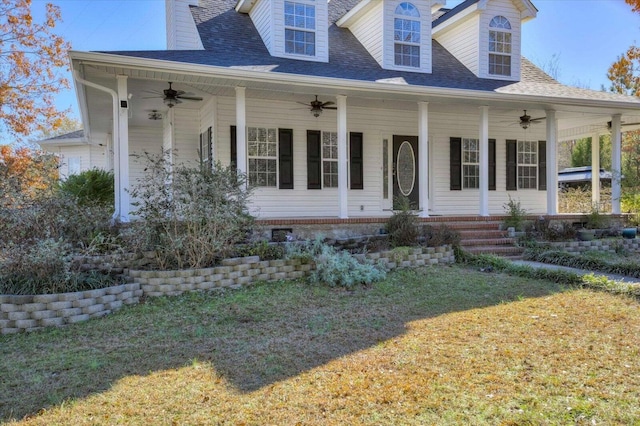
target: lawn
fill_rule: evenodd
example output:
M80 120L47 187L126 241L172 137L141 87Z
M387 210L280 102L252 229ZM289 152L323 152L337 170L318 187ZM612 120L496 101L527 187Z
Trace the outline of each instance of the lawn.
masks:
M540 281L452 266L391 273L384 282L350 291L292 282L270 283L218 294L193 294L171 298L150 299L105 318L64 328L19 335L0 336L0 422L20 419L19 424L271 424L278 425L415 424L609 424L640 425L640 305L636 299L587 290L566 288L548 281Z

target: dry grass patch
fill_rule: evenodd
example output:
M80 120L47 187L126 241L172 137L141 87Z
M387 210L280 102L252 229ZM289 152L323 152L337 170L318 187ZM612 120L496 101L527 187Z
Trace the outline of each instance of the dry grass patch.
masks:
M296 283L267 284L219 295L196 295L154 300L144 305L128 308L110 317L63 329L25 335L0 337L0 419L29 415L21 424L394 424L638 424L640 401L640 308L637 300L584 290L568 291L552 283L452 267L393 273L382 283L348 292Z

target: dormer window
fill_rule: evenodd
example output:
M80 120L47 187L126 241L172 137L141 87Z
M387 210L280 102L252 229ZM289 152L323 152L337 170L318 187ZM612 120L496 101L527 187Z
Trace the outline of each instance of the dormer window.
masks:
M396 66L403 66L420 68L420 54L421 32L420 14L417 8L412 4L408 2L403 2L396 7L394 21L394 62Z
M316 56L316 10L312 0L303 2L299 2L285 1L284 7L285 29L285 53L290 54Z
M511 76L511 65L512 43L511 25L508 19L503 16L496 16L490 21L489 40L489 75Z

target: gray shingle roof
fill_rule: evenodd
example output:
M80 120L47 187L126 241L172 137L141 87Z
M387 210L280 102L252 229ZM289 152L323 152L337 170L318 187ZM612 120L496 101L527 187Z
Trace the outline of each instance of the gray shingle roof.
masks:
M558 83L526 59L522 59L521 82L478 78L434 39L432 46L432 74L384 70L348 29L338 27L335 22L356 5L361 0L334 0L329 2L329 63L324 63L272 57L249 16L235 11L236 0L200 0L200 6L192 6L191 10L205 50L143 51L121 51L108 53L141 58L145 58L219 67L245 67L252 70L288 74L336 78L369 82L387 79L403 79L410 85L429 87L460 89L515 94L566 98L633 101L631 97L568 87ZM468 0L439 17L436 22L459 11L459 7L467 7L478 0Z
M39 141L40 142L64 142L65 140L69 140L80 139L84 138L84 130L78 130L68 133L59 135L46 139Z

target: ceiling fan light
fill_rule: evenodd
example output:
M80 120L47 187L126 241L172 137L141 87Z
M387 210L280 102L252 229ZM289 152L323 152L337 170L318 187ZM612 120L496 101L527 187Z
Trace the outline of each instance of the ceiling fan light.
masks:
M164 102L165 106L166 105L170 108L174 107L177 103L174 98L165 98L163 102Z
M529 126L530 124L531 123L527 122L524 121L520 123L521 127L526 130Z
M313 107L310 111L312 115L316 118L320 116L322 113L322 108L319 108Z

